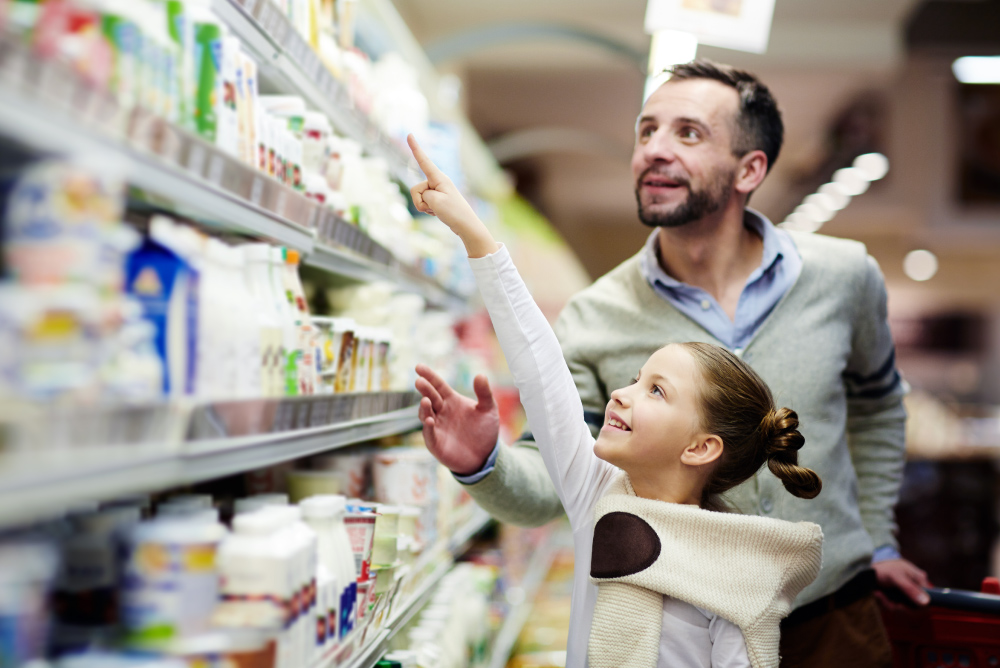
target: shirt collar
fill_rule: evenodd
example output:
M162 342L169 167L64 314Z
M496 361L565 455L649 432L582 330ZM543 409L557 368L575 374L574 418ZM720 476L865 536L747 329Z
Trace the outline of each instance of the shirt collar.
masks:
M747 207L744 213L744 224L752 229L762 238L763 248L761 264L747 279L748 284L756 280L784 258L785 251L778 230L764 215ZM640 258L640 265L642 272L649 283L654 286L658 284L671 288L690 287L672 277L664 271L658 260L659 228L655 228L647 239Z

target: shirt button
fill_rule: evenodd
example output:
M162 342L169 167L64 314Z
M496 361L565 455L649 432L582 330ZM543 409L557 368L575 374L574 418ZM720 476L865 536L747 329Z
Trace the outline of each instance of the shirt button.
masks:
M761 500L761 507L762 511L766 514L770 514L773 509L773 501L769 498L765 498Z
M703 299L700 304L701 308L704 310L709 310L711 307L711 302L707 299Z

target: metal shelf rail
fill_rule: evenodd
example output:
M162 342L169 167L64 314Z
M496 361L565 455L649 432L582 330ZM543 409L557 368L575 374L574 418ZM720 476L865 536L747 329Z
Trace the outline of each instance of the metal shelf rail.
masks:
M177 403L137 407L120 407L55 414L49 406L26 412L27 432L18 434L16 421L4 423L9 449L0 460L0 527L10 527L54 516L82 502L92 502L201 482L419 428L415 392L396 392L301 397L281 400L254 400L187 406Z

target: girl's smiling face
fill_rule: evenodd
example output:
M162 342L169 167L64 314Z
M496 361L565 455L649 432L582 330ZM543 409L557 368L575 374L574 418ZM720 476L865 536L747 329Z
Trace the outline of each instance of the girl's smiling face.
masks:
M668 345L651 355L632 384L614 391L606 408L605 421L594 447L595 455L629 473L644 471L649 473L682 468L681 454L702 437L699 404L701 375L691 354L680 345Z

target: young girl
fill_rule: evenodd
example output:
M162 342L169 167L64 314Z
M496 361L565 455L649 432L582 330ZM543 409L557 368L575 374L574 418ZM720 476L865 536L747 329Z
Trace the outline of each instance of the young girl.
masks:
M410 189L417 210L439 217L462 239L541 453L570 522L574 537L575 571L567 666L598 668L693 668L778 667L779 620L788 614L793 599L820 571L822 535L819 526L723 512L717 495L752 477L765 463L794 496L813 498L822 485L814 471L797 466L797 451L803 444L795 412L776 408L768 387L750 367L722 348L702 343L672 344L654 353L638 372L633 383L612 393L596 443L582 417L583 408L557 339L528 292L504 247L498 244L448 178L424 154L411 135L409 145L428 179ZM433 403L425 399L425 426L434 424Z

